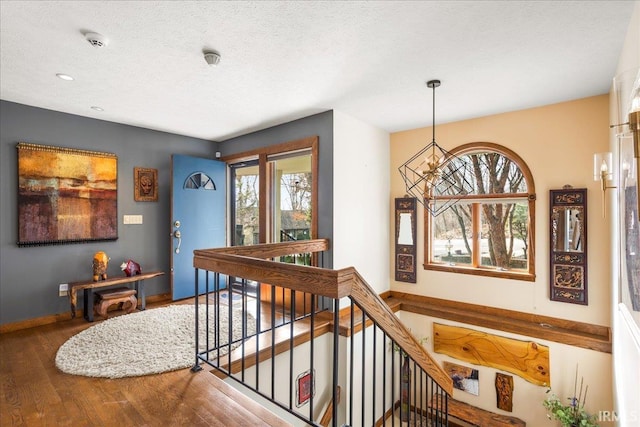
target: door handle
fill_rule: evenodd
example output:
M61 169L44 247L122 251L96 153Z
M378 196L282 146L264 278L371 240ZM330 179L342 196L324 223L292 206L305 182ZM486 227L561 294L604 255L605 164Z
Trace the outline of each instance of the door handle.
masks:
M178 239L177 247L175 249L175 253L178 254L180 253L181 239L181 232L178 230L177 230L173 233L173 237Z

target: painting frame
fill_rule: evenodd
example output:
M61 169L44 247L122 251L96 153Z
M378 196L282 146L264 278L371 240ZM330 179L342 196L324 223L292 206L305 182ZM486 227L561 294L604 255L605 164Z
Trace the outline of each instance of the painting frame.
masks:
M20 142L16 146L17 151L18 175L17 193L18 229L17 246L37 246L118 240L117 191L117 156L111 153Z
M311 370L308 370L300 374L296 379L296 407L300 408L307 403L308 403L311 397L315 396L315 369Z
M157 169L152 168L134 167L134 201L143 202L158 202L158 174Z

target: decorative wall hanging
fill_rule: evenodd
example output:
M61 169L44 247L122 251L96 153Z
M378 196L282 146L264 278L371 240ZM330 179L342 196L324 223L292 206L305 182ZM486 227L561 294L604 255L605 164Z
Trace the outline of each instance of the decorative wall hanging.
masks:
M18 169L18 246L29 246L114 240L118 239L117 208L117 158L114 154L25 143L17 143Z
M395 280L404 282L416 283L416 198L405 197L405 198L395 198L395 235L396 239L395 250Z
M314 376L315 370L308 370L300 374L296 379L296 406L300 407L307 403L315 393L315 381Z
M153 202L157 202L158 196L157 169L134 167L134 201Z
M566 185L562 190L550 190L550 300L588 305L587 274L587 189L574 189Z
M497 407L505 411L512 412L513 404L513 377L510 375L508 375L497 372L496 374L495 383L497 403Z
M543 386L551 383L550 376L549 347L530 341L523 341L499 336L482 332L467 328L444 325L433 322L434 351L453 357L457 359L478 365L492 367L515 374L534 384Z
M454 388L467 392L474 395L479 395L479 370L445 361L443 364L443 368L452 379Z

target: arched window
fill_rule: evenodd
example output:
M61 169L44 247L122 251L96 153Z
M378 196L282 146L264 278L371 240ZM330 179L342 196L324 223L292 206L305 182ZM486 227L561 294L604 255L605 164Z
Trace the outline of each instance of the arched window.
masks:
M459 182L465 182L465 195L438 194L441 203L448 198L460 200L435 217L425 211L425 269L533 281L535 277L534 257L535 245L534 221L535 215L535 190L532 176L526 164L516 153L498 144L478 142L466 144L451 150L467 166L450 165L450 170L456 170Z

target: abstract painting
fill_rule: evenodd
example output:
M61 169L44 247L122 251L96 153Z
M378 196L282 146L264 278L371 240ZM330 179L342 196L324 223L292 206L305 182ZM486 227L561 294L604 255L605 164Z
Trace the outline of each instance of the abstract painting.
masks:
M113 240L118 239L117 206L117 158L114 154L25 143L17 143L18 159L18 246L31 246Z
M444 361L443 364L444 369L452 379L454 388L468 392L475 395L479 395L479 370Z

